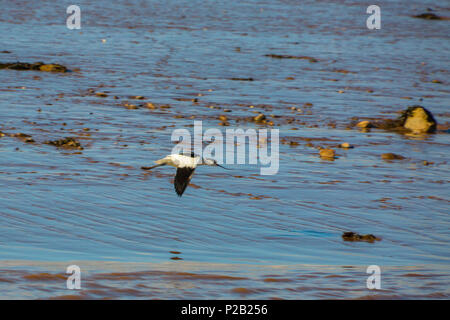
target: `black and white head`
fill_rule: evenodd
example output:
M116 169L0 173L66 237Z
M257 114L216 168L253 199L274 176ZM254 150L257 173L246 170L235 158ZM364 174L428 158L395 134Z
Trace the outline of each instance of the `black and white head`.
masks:
M204 165L213 166L217 166L222 168L225 169L229 170L229 169L222 166L218 164L216 160L207 158L203 158L202 161L203 159L203 163Z

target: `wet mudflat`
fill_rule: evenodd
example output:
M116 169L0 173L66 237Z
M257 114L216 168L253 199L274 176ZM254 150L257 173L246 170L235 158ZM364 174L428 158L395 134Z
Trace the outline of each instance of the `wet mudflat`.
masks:
M367 30L365 7L357 2L303 3L288 1L268 3L257 1L206 4L199 1L131 2L115 4L105 1L81 2L82 30L67 30L64 5L32 1L10 4L0 11L0 63L41 62L66 66L70 73L0 69L0 297L11 298L376 298L449 298L449 144L449 20L412 18L432 7L439 16L450 17L450 10L433 2L410 2L407 7L394 1L382 5L382 30ZM203 128L275 128L280 130L280 156L278 175L262 176L258 165L231 165L233 172L207 167L198 168L182 199L176 196L172 183L174 169L164 168L148 172L139 169L168 154L174 145L170 140L172 129L192 128L195 120L203 120ZM421 105L431 111L438 124L435 134L408 134L348 125L376 119L394 119L410 105ZM65 290L65 268L72 263L81 266L83 291ZM382 291L366 289L366 267L378 264L382 270ZM375 235L382 240L372 242L342 241L343 232ZM338 147L346 142L352 147Z
M312 265L267 265L176 262L150 263L134 263L82 261L71 261L83 266L81 281L81 290L67 290L65 283L68 275L60 271L67 267L66 263L56 262L51 263L15 261L3 262L3 267L9 270L1 270L2 298L15 299L19 297L30 299L174 299L338 299L352 299L442 299L447 297L448 279L447 269L417 267L383 267L382 289L375 291L370 291L360 284L360 279L367 277L366 268L354 266Z

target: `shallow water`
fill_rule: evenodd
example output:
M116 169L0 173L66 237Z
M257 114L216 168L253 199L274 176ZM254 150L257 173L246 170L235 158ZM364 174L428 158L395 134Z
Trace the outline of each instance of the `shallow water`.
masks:
M27 71L0 70L0 132L31 134L35 144L6 136L0 138L0 298L54 298L74 295L83 298L442 298L450 297L449 206L449 135L444 130L429 136L410 136L376 130L367 133L346 129L352 118L394 118L409 105L420 104L432 111L439 124L449 123L449 21L432 21L410 18L432 6L442 16L450 16L450 9L443 3L386 1L382 5L382 30L366 29L366 5L351 1L316 2L278 1L231 1L221 4L198 1L121 1L117 3L78 1L82 14L82 30L68 30L65 25L65 6L51 1L0 2L0 52L0 62L53 62L68 66L73 72L62 74ZM191 128L195 120L202 120L205 128L267 127L236 120L255 115L254 111L264 112L280 130L280 169L277 175L262 177L258 166L230 165L233 171L201 166L181 199L173 192L173 169L165 168L146 173L139 168L169 153L174 145L170 140L172 129ZM65 267L77 263L82 269L84 290L73 292L65 289ZM42 142L75 135L84 147L80 152L58 149ZM366 290L366 267L375 264L382 268L382 291ZM345 231L375 234L383 239L377 243L343 242L340 234ZM334 162L319 159L317 147L334 147L345 141L356 147L348 150L336 149L338 157ZM121 105L126 102L137 104L149 102L171 108L128 110ZM266 54L285 54L314 57L319 60L273 59ZM407 159L387 163L379 155L390 151L402 155ZM224 113L229 119L230 127L220 127L218 117ZM227 277L225 281L205 280L204 275ZM89 93L89 89L108 93L105 99ZM255 81L234 81L230 78L251 78ZM145 96L144 101L127 98L137 95ZM279 277L287 281L264 281ZM130 273L124 279L115 273ZM423 159L434 163L424 167ZM92 293L100 284L106 287Z

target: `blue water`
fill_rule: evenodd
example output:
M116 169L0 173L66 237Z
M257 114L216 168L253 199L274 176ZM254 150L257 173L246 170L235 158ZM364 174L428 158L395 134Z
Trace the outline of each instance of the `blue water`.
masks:
M173 256L169 251L181 251L184 261L249 265L341 265L427 266L428 270L448 270L450 262L449 243L449 135L443 131L433 135L416 137L374 130L367 133L346 129L352 118L394 118L409 105L420 104L432 111L439 124L449 123L449 21L432 21L410 18L431 6L444 16L450 16L445 2L411 2L383 1L381 30L368 30L365 25L367 4L350 1L317 2L269 1L215 1L95 1L78 1L82 15L81 30L68 30L65 25L65 4L51 1L0 2L0 52L0 63L11 61L61 63L74 71L64 74L24 71L0 70L0 131L7 133L29 133L37 143L29 144L8 136L0 137L0 262L10 260L57 262L77 260L163 263ZM172 186L173 168L162 168L148 174L140 169L172 151L171 130L182 128L192 130L193 120L202 120L204 128L256 128L260 126L235 120L256 115L253 111L264 112L280 131L280 140L299 141L298 147L280 143L280 170L275 176L261 176L259 166L231 165L232 172L208 167L198 168L182 199L177 197ZM42 142L75 135L85 148L78 152L57 149ZM349 243L340 239L343 231L375 234L383 239L375 243ZM127 102L135 104L150 102L159 105L170 104L171 108L126 110L121 104ZM339 157L331 162L318 157L317 147L334 147ZM265 54L285 54L314 57L319 61L268 58ZM407 160L389 163L382 160L380 154L388 152L402 154ZM229 117L230 127L219 127L219 114ZM88 94L89 88L109 94L105 99ZM335 148L343 141L356 146L348 150ZM146 97L141 101L127 98L137 94ZM255 81L234 81L230 78L251 78ZM434 163L424 167L423 159ZM181 100L196 99L198 103Z

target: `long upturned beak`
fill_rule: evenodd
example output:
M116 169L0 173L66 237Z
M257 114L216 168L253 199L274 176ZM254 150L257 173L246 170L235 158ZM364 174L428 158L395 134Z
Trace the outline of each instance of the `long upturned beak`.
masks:
M232 170L229 168L227 168L220 165L216 163L215 165L227 170Z

